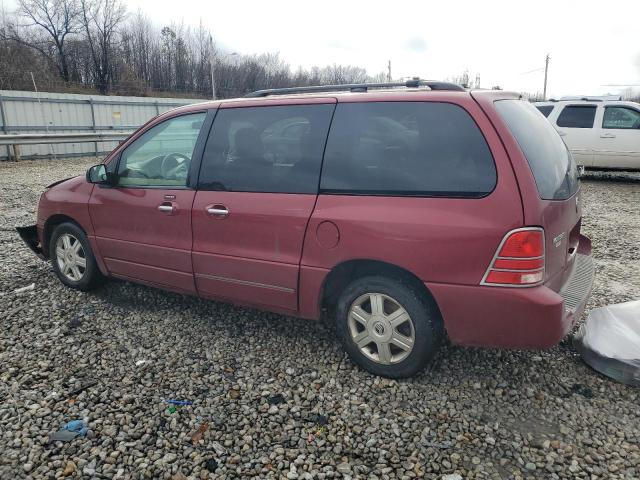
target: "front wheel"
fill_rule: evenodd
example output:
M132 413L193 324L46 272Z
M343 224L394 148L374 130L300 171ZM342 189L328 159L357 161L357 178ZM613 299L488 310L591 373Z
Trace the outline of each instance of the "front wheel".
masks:
M368 276L356 280L347 287L339 299L337 307L337 329L341 342L352 360L366 370L375 374L392 378L401 378L411 376L422 370L438 349L443 336L439 313L425 293L404 280L377 276Z
M97 286L104 278L98 267L87 237L80 227L72 223L62 223L54 229L49 242L49 251L53 269L61 282L70 287L83 291L87 291Z

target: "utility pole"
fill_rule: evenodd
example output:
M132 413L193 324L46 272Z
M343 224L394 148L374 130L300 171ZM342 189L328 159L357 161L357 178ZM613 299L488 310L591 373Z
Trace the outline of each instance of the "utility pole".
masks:
M545 60L545 66L544 81L543 96L543 100L545 100L546 102L547 96L547 89L548 69L550 57L547 53Z
M388 63L388 68L387 81L390 82L392 81L391 66L391 60L389 60Z
M211 81L212 99L215 100L216 98L215 82L214 73L214 60L215 62L214 48L212 36L210 34L210 50L211 48L210 57L210 69Z

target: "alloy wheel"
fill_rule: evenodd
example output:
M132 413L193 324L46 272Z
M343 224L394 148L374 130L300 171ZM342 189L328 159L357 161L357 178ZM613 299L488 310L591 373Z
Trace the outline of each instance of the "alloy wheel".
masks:
M87 262L86 255L81 243L76 237L68 233L64 233L57 239L56 246L56 259L60 272L67 278L72 281L77 282L81 280L85 274Z
M348 315L348 325L352 340L366 357L375 362L386 365L393 364L403 361L411 352L415 343L415 331L413 323L408 313L399 302L387 295L380 293L367 293L357 298L351 305Z

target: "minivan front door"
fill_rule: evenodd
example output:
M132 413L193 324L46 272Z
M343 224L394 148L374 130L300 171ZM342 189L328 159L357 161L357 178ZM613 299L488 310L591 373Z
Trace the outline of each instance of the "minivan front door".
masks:
M188 293L195 293L191 260L191 209L195 194L187 185L190 165L207 112L197 112L173 117L151 127L121 152L116 172L117 178L114 186L96 185L89 202L89 211L94 228L99 251L110 274L117 277L134 280L177 291Z
M197 193L193 205L193 263L196 286L200 295L294 314L298 307L298 275L305 231L316 201L322 157L335 100L323 98L304 105L289 105L277 101L258 107L247 102L226 104L219 109L203 155Z

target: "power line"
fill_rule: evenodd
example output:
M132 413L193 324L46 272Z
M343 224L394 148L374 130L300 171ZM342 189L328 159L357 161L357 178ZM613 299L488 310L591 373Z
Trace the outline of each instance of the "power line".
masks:
M537 72L540 72L544 70L545 68L546 67L541 67L535 69L520 73L517 75L525 75Z

